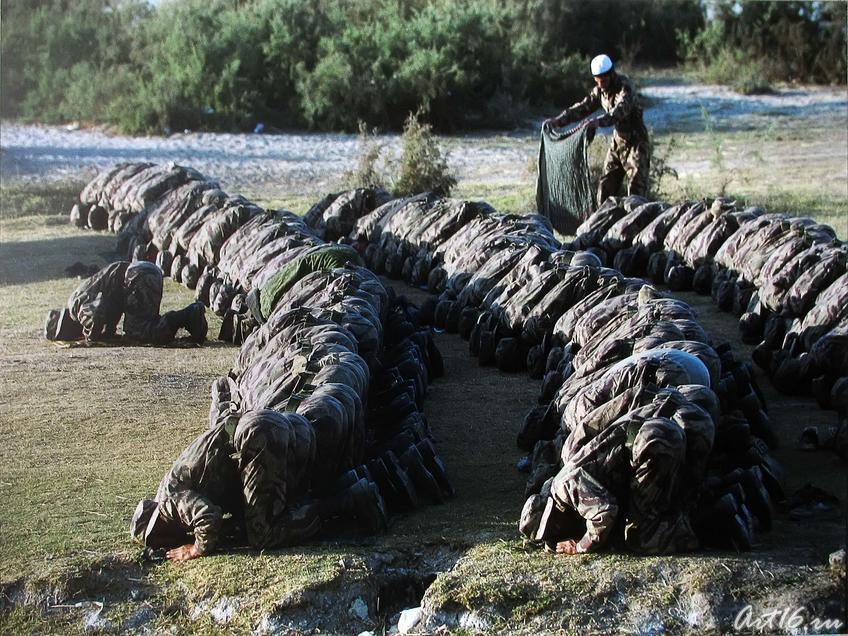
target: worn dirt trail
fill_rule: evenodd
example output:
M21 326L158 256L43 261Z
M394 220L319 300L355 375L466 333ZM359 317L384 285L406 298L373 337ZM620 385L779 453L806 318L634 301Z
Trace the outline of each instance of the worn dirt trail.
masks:
M525 374L506 374L493 367L481 367L468 351L468 343L455 334L437 333L436 343L445 360L445 376L432 382L424 408L440 453L458 494L446 505L429 507L417 513L400 518L392 532L404 534L424 531L460 544L491 537L514 537L523 500L525 474L517 472L516 463L523 453L516 446L516 435L526 413L536 402L540 384ZM424 300L428 294L399 282L383 280L415 303ZM469 525L476 528L474 537L466 536Z

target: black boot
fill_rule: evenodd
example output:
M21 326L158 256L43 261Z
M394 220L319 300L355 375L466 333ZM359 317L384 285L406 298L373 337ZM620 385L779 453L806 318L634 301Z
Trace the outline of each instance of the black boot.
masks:
M381 465L386 478L392 486L393 490L396 494L397 498L396 502L399 510L408 511L417 508L419 504L418 494L412 481L407 473L400 464L396 455L391 451L387 451L378 459L379 463L375 465L379 468ZM378 476L374 469L375 466L370 466L376 479Z
M163 316L171 329L175 332L181 328L185 329L190 333L192 342L201 343L205 340L208 329L208 325L205 318L205 306L199 302L195 302L180 310L167 312Z
M412 445L398 457L400 464L409 476L415 486L416 491L431 502L440 504L445 502L445 498L439 485L431 472L426 467L420 453L416 447Z
M196 343L204 343L208 332L208 324L205 315L205 306L199 302L194 302L185 309L188 311L185 327L189 332L191 336L191 340Z
M762 474L758 466L753 466L742 472L741 477L739 482L742 486L745 494L745 503L757 520L761 529L766 531L771 529L772 521L771 505L768 493L762 481Z
M432 474L445 496L449 498L454 496L455 492L447 476L446 469L441 459L438 455L430 439L424 439L415 445L421 455L425 466Z
M370 534L377 534L387 529L387 518L384 501L376 484L362 478L339 495L341 512L347 516L352 516L358 521L364 531Z
M378 487L389 510L396 512L401 512L414 509L414 505L408 501L402 501L401 496L391 479L385 466L380 458L375 458L368 462L369 471Z

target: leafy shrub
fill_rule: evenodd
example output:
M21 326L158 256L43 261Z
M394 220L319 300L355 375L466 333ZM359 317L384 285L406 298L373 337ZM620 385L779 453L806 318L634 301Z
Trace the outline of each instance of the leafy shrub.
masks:
M584 93L590 85L588 59L603 50L622 62L674 63L680 58L750 92L779 77L844 82L846 2L757 2L716 4L716 18L705 27L701 4L687 0L601 0L580 3L545 0L189 0L154 2L146 0L2 0L0 27L0 110L3 116L58 122L69 119L109 123L129 132L160 132L166 128L249 130L260 121L277 128L308 127L325 130L356 130L360 120L383 129L400 129L413 111L437 130L510 126L522 120L529 109L561 107Z
M846 21L848 17L848 4L841 2L828 3L806 2L750 2L736 3L725 1L715 4L713 20L697 33L679 33L679 47L688 69L700 79L733 86L735 90L747 94L767 91L771 83L779 81L828 82L844 83L848 68L844 52L846 44Z
M378 166L383 148L376 140L373 133L369 131L367 126L364 122L360 122L360 154L355 168L344 172L342 179L343 187L347 189L364 188L375 186L387 189L387 178Z
M441 196L449 196L452 189L458 182L449 169L445 158L432 134L431 126L420 121L418 113L408 115L401 141L401 153L393 189L396 196L406 196L428 191Z

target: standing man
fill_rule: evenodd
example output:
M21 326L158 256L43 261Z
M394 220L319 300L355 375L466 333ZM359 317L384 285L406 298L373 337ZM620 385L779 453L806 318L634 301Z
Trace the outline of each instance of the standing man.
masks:
M561 127L588 117L600 108L604 110L603 114L586 119L580 126L592 129L614 126L613 140L607 153L599 183L597 199L599 207L607 197L617 195L626 174L627 180L627 194L647 197L649 181L650 144L642 113L635 90L627 77L616 72L612 60L604 54L595 57L591 62L591 70L594 78L595 86L583 100L566 109L556 117L546 120L546 124L555 127Z

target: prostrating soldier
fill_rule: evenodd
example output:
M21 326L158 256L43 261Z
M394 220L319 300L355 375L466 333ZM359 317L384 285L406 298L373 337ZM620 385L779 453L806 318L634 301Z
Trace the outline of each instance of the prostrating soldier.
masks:
M167 559L184 561L208 554L223 543L247 544L256 548L274 548L300 543L315 536L327 520L334 517L355 518L364 531L375 533L384 529L386 521L384 506L376 484L363 478L337 492L318 498L310 492L316 445L315 432L304 416L265 409L242 414L234 428L231 423L215 425L202 434L181 454L160 484L155 500L142 500L136 508L130 527L131 537L152 549L167 548Z
M626 414L599 430L579 424L562 445L562 468L543 488L541 493L530 497L525 504L520 529L531 540L551 542L559 553L573 554L595 551L623 541L627 548L642 553L657 554L692 550L700 545L690 522L691 504L705 476L706 462L715 435L712 417L704 408L687 398L709 390L690 384L680 390L668 388L658 391L651 402Z
M170 311L160 315L160 307L163 290L163 273L157 265L147 261L120 261L109 264L82 282L71 295L65 308L48 311L44 332L48 340L77 340L83 338L88 342L114 338L122 316L125 337L142 343L162 345L173 341L180 328L186 329L194 342L200 343L205 340L208 328L203 304L195 302L178 311Z

